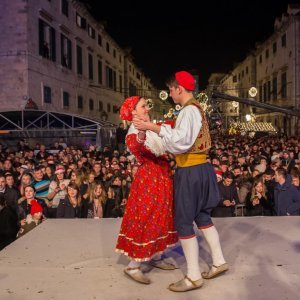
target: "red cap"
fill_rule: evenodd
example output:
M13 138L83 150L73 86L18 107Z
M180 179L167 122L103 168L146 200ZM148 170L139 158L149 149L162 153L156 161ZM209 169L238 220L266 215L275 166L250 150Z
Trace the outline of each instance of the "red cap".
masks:
M215 170L215 174L221 176L223 175L223 172L219 170Z
M55 174L62 173L66 172L65 171L65 168L61 165L57 165L59 166L56 166Z
M124 100L124 101L120 109L120 118L123 120L132 121L132 112L137 104L141 97L139 96L133 96Z
M35 199L31 201L31 208L30 212L32 216L33 215L36 213L41 212L42 214L43 210L43 209L41 205L35 200Z
M192 91L195 89L195 80L193 76L189 73L185 71L181 71L176 73L175 74L176 81L179 82L177 83L186 89Z

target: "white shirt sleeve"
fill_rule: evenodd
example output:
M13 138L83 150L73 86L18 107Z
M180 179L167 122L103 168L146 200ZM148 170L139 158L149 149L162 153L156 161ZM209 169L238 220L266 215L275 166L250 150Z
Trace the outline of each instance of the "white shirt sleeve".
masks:
M199 133L202 126L202 118L198 108L193 105L189 105L180 112L176 121L176 126L173 130L170 125L162 124L160 131L159 136L162 137L164 148L168 151L174 154L179 154L187 152L193 145Z

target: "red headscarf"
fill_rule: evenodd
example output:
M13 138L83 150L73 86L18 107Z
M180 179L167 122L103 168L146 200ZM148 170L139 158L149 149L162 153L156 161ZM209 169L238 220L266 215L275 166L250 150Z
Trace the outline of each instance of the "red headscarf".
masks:
M141 97L139 96L133 96L124 100L124 101L121 107L120 112L120 118L123 120L132 121L132 112L134 109L136 105L139 101Z

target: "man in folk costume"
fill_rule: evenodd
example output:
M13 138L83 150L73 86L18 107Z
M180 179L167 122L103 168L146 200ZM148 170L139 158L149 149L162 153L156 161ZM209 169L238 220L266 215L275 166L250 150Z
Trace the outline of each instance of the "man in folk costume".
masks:
M218 205L219 197L219 192L215 173L211 164L206 161L206 152L211 146L211 139L208 125L205 114L193 95L195 87L195 81L192 75L185 71L180 71L171 76L167 83L173 101L183 107L180 112L176 121L175 129L167 125L157 126L156 124L134 117L133 122L136 128L140 130L150 130L157 133L162 139L162 143L166 150L176 155L177 168L174 176L175 196L175 224L187 263L187 275L181 280L168 286L170 290L176 292L182 292L200 288L203 284L203 278L208 279L212 278L228 270L228 266L223 256L218 233L211 219L211 210ZM198 262L199 248L194 230L193 221L202 232L211 250L213 264L209 271L201 273Z

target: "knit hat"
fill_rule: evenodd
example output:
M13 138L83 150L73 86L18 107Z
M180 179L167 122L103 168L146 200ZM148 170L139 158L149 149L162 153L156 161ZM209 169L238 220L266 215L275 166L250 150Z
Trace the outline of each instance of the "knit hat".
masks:
M31 202L31 207L30 214L33 215L36 213L41 212L42 214L43 210L43 209L41 205L34 199Z
M65 168L61 165L57 165L59 166L56 166L55 174L64 173L65 172Z
M47 159L47 163L50 164L54 164L54 162L53 158L49 157Z
M189 73L185 71L181 71L176 73L175 74L175 78L179 85L180 85L186 89L190 91L194 91L195 87L195 80L193 76Z
M223 172L219 170L215 170L215 175L216 173L217 178L222 179Z
M124 101L120 109L120 118L123 120L132 121L132 113L136 105L139 101L142 98L139 96L133 96L124 100Z

